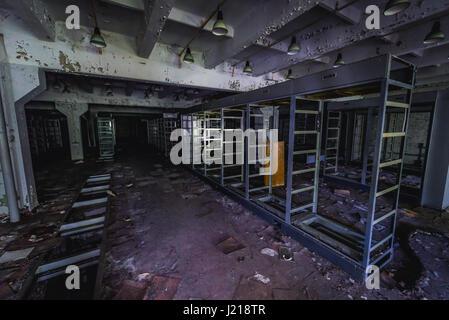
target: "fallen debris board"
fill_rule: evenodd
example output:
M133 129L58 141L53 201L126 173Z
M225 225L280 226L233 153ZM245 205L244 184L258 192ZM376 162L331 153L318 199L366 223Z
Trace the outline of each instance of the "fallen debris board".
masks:
M108 199L105 197L101 198L95 199L90 200L77 202L72 205L72 208L77 208L82 207L95 205L99 204L106 203Z
M228 254L235 251L245 248L245 246L232 237L230 237L225 240L219 243L218 243L216 247L225 254Z
M154 276L152 279L145 295L144 300L172 300L177 292L179 284L181 281L181 279L172 277L162 276Z
M340 189L335 189L334 192L336 195L345 196L350 196L350 190Z
M31 247L31 248L22 249L20 250L10 251L6 251L0 258L0 264L9 262L21 260L27 258L34 248L35 247Z
M102 215L102 214L106 213L106 207L101 207L99 208L98 208L84 212L84 216L86 217L90 217L98 215Z
M144 297L146 289L146 287L145 283L138 282L130 280L124 280L122 286L119 291L113 299L114 300L140 300Z

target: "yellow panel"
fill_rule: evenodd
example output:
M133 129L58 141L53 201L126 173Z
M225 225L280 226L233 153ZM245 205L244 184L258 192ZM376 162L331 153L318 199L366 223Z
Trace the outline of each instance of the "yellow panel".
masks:
M274 144L273 148L274 152L277 152L278 156L278 169L276 173L272 176L272 185L273 187L278 186L284 186L284 143L283 141L279 141ZM264 178L265 185L268 186L269 184L269 177L267 174ZM268 142L267 146L267 150L266 153L269 154L270 152L270 147ZM266 164L265 167L269 167L269 164Z

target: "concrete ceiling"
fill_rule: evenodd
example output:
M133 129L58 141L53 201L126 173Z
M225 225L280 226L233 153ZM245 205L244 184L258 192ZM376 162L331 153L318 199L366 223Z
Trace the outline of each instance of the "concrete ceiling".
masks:
M226 0L222 7L224 18L230 29L228 36L218 37L210 33L215 16L190 44L191 50L203 53L205 69L213 69L225 62L240 70L249 59L254 70L252 76L259 76L278 72L283 76L291 68L295 77L301 76L331 68L338 53L342 53L346 64L389 52L410 60L424 67L449 62L449 0L435 0L431 1L411 0L411 7L395 16L386 17L381 14L381 30L368 30L365 25L365 7L375 4L382 10L388 0L325 0L321 1L299 0L248 0L244 1ZM101 29L136 38L136 55L147 58L158 42L172 47L178 53L198 32L199 26L216 8L220 0L96 0L95 5L99 25ZM35 0L46 15L57 21L65 21L65 6L72 4L79 5L81 12L81 24L89 29L95 25L89 0ZM30 5L30 0L17 0L4 5L12 11L23 10L17 14L23 16L38 37L45 35L49 38L53 36L51 27L40 19L41 25L29 17L39 15L38 11L23 14L24 8ZM436 20L441 21L441 28L447 37L435 45L424 45L423 40ZM285 54L293 34L302 48L298 54L291 56Z

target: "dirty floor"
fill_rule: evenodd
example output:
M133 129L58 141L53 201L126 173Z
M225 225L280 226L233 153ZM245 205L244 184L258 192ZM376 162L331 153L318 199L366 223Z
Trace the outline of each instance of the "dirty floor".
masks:
M341 270L301 245L218 191L213 189L185 169L149 157L145 158L123 158L112 165L112 185L117 197L112 199L111 215L114 222L108 228L108 245L103 283L103 299L220 299L439 299L448 297L447 285L449 266L447 262L449 241L447 231L442 230L430 232L414 227L405 228L410 222L399 223L404 238L398 244L396 258L382 275L381 290L367 290L364 285L353 280ZM286 247L292 254L292 260L286 261L280 258L278 253L279 247ZM432 251L419 247L425 242L438 248ZM418 217L404 216L418 223ZM433 281L438 284L438 289L433 289ZM158 292L157 287L164 287L163 291ZM440 261L439 266L434 265L434 261Z
M324 259L301 245L218 191L213 189L182 167L177 167L154 155L132 152L133 156L118 157L115 162L100 165L93 160L78 165L64 164L39 171L37 175L41 204L34 212L28 214L19 225L0 224L0 255L7 251L34 248L25 259L0 264L0 299L25 299L26 288L30 286L35 268L46 253L58 244L57 230L71 204L75 200L86 177L101 170L112 173L111 189L116 196L110 198L110 220L107 231L101 299L338 299L372 300L377 299L449 299L449 212L401 205L396 235L395 258L382 273L381 290L370 290ZM322 213L334 218L345 214L338 206L355 206L354 200L346 195L335 197L334 186L320 191ZM280 257L279 250L286 251L287 259ZM352 224L364 224L359 217ZM338 208L334 215L329 208L333 206Z

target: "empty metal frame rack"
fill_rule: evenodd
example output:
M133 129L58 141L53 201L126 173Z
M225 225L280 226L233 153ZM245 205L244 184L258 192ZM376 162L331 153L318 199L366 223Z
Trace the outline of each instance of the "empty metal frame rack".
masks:
M234 174L236 180L234 184L227 182L227 177L221 167L217 166L215 177L211 176L205 165L193 166L193 172L255 212L271 223L280 225L282 231L291 236L344 270L359 280L365 280L370 266L375 265L381 268L391 261L393 254L393 244L403 161L402 162L409 113L416 68L413 64L391 55L384 55L311 75L253 91L223 98L190 109L182 114L189 115L192 121L191 128L198 128L197 133L192 135L192 139L201 139L201 146L207 145L208 116L212 115L219 125L213 127L223 130L219 135L222 143L218 149L223 150L222 135L226 127L226 115L230 112L242 129L253 128L254 122L251 117L256 109L268 106L289 108L288 147L286 161L286 187L272 187L270 178L269 186L253 186L249 179L254 177L248 159L249 146L247 136L244 140L245 149L244 164ZM375 152L372 168L372 178L369 187L369 194L366 229L361 233L319 214L318 207L319 175L323 125L323 114L326 109L326 102L349 96L353 99L360 95L378 93L380 97L377 107L378 120L375 141ZM404 110L404 121L400 132L385 132L385 116L387 108L399 108ZM382 144L387 140L394 138L401 139L401 158L386 161L381 158ZM383 167L397 165L398 173L395 186L379 190L379 172ZM328 171L336 169L338 162L338 148L339 132L326 136L325 152L334 165ZM391 192L397 192L391 209L386 213L376 211L376 198ZM339 131L341 117L338 112L330 112L328 118L329 122L325 130ZM407 90L406 102L392 102L388 93L396 89ZM374 225L388 220L392 223L387 234L374 235ZM299 175L303 179L300 187L296 186L292 178ZM301 204L294 200L299 194L302 198ZM260 191L263 193L253 195L251 191Z

